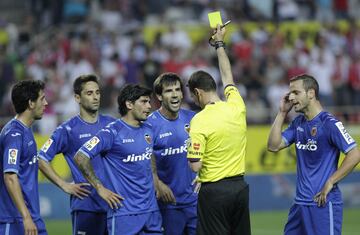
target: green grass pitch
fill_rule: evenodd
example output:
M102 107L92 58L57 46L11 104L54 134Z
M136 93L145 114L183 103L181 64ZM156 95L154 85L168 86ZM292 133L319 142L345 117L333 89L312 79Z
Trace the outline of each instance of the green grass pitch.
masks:
M287 217L287 211L269 211L265 212L251 212L251 217L252 235L278 235L283 234L283 226L286 221ZM345 209L343 217L343 229L342 234L347 235L358 235L360 228L360 224L358 219L360 215L360 209ZM49 235L71 235L71 222L69 217L69 220L47 220L45 221L48 232Z

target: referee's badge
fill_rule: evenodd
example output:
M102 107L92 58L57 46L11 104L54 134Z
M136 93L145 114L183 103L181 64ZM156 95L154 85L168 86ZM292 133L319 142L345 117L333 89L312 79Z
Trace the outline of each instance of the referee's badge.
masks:
M313 128L312 126L311 132L311 136L316 136L317 133L317 129L315 125Z
M145 134L144 137L147 143L150 144L151 144L151 136L149 134Z
M190 130L190 126L187 122L184 126L185 131L189 134Z

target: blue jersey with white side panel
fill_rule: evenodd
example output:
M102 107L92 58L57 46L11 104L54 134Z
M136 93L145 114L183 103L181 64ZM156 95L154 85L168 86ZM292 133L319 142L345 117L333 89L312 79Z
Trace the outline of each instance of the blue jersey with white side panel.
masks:
M347 153L352 149L356 147L356 143L352 137L347 132L342 123L329 113L323 111L311 120L307 120L302 114L296 117L289 126L282 134L282 136L287 145L295 144L297 159L297 182L295 203L300 204L307 204L316 205L313 199L316 193L320 192L323 187L332 174L337 170L340 152ZM342 203L341 192L336 184L328 195L326 200L334 203Z
M34 222L40 218L40 212L38 186L38 169L37 146L31 129L16 119L12 119L3 128L0 135L0 154L1 158L0 165L0 222L10 223L16 221L22 221L22 218L19 212L10 196L5 184L4 179L4 173L13 173L17 174L23 197L26 205Z
M112 117L104 115L99 115L98 120L94 123L89 123L85 121L78 115L61 124L58 128L57 128L49 139L48 139L39 152L39 157L48 162L52 161L56 154L62 153L66 160L71 171L72 177L75 183L82 183L87 182L78 168L73 158L76 153L82 145L94 136L97 132L110 123L116 121L116 119ZM70 206L72 211L80 210L84 211L101 212L106 212L108 208L106 202L100 197L92 186L87 186L90 192L89 196L82 199L72 195L70 201ZM100 155L98 155L91 160L95 173L101 180L105 179L104 165Z
M187 142L189 135L190 122L195 114L193 111L179 109L178 119L172 120L166 119L158 110L154 112L148 117L147 122L151 124L154 132L154 155L156 156L157 172L160 180L170 187L176 199L176 205L168 204L164 204L159 201L159 206L169 208L178 208L196 204L197 199L197 195L194 191L192 183L196 175L190 168L187 158Z
M103 155L106 178L107 180L103 182L104 186L116 193L124 197L123 206L117 209L108 211L108 217L123 215L140 214L159 210L156 201L151 165L151 158L153 146L153 133L151 128L148 124L143 124L139 127L132 127L120 119L104 128L91 139L81 147L79 151L91 158L99 154Z

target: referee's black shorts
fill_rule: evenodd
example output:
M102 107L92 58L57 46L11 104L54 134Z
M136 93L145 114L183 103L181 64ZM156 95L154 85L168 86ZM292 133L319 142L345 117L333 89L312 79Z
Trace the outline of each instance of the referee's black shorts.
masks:
M249 208L249 185L244 181L243 176L236 176L234 177L226 178L216 182L210 183L202 183L198 198L198 210L197 235L251 235Z

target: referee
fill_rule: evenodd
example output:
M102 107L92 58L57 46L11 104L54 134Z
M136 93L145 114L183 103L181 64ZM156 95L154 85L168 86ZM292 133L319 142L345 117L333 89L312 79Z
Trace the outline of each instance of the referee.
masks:
M217 53L226 101L222 101L217 94L215 81L209 74L203 71L197 71L191 75L188 84L191 96L197 105L201 107L202 111L195 115L190 124L190 139L188 145L188 160L193 171L198 172L199 180L201 186L198 197L198 212L197 235L217 235L236 234L247 235L251 234L249 211L249 185L244 181L246 146L246 108L243 100L234 84L230 63L224 47L224 41L225 29L218 25L215 36L215 48Z

